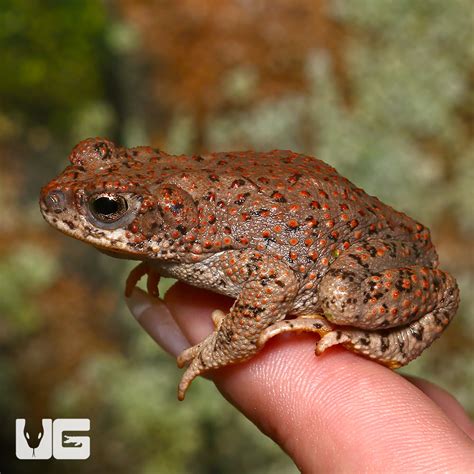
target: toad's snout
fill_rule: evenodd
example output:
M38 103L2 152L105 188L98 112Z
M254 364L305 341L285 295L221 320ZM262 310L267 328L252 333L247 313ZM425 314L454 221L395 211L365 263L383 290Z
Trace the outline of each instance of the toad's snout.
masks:
M67 206L67 199L65 193L62 191L57 189L53 189L42 194L40 202L42 210L48 213L53 213L58 214L66 210Z

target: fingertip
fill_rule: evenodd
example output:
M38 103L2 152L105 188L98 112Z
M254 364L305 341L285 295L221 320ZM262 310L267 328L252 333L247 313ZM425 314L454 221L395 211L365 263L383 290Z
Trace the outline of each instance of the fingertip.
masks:
M170 311L165 302L160 299L151 296L140 289L135 288L130 295L125 301L132 314L139 323L152 338L167 352L175 357L189 346L189 342L174 319Z
M472 439L474 439L474 424L460 402L451 394L442 388L428 381L418 377L412 376L404 376L408 380L419 389L441 408L446 415L461 429Z

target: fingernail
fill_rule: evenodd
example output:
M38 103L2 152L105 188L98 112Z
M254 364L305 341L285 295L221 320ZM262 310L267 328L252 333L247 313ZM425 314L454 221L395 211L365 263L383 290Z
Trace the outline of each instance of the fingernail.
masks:
M151 296L139 289L134 289L130 297L126 299L126 303L132 313L139 323L152 338L167 352L175 357L190 345L173 318L171 313L165 303L161 300Z

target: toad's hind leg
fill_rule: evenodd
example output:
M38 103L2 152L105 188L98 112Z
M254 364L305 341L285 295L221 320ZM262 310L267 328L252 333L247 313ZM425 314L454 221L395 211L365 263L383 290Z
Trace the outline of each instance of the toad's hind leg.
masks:
M383 258L376 256L378 251L386 245L378 242L364 245L338 259L323 278L318 289L320 305L324 314L330 322L342 327L327 334L318 342L316 353L319 354L332 345L341 344L350 349L391 367L400 367L415 358L437 338L449 323L455 314L459 303L459 293L454 277L438 269L416 265L391 268L386 266L395 263L405 263L402 259L379 252Z
M456 305L452 299L452 303L424 315L419 319L403 327L376 331L367 331L355 329L342 329L333 331L324 335L317 345L315 354L319 355L333 345L341 344L353 351L375 360L391 368L401 367L417 357L440 335L447 326L455 313L453 309Z

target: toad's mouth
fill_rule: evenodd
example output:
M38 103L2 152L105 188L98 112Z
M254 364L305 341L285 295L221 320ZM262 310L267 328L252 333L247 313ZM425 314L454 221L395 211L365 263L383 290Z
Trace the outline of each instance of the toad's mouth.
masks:
M64 234L91 245L100 251L116 258L122 258L136 260L143 258L145 253L140 245L134 244L130 242L126 235L126 229L116 229L108 231L95 228L86 220L84 216L66 211L63 212L53 213L40 201L41 212L44 218L50 225Z

